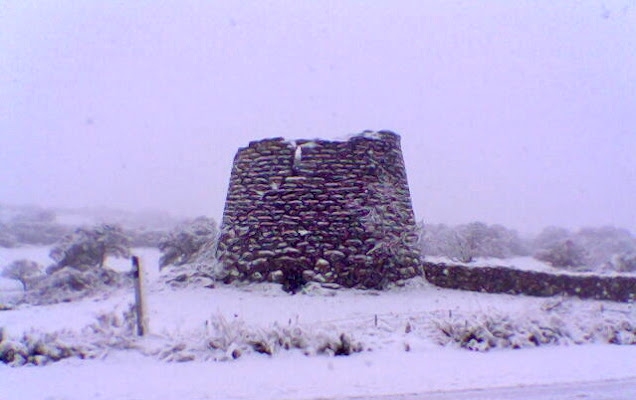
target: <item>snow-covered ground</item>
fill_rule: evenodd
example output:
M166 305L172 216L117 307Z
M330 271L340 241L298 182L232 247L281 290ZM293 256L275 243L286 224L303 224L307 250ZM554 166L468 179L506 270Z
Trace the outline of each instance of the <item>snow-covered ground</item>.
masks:
M616 379L632 382L631 393L633 393L635 352L633 348L621 348L610 346L586 346L582 348L574 347L494 352L485 354L449 349L439 349L416 353L388 351L361 354L351 357L307 357L297 354L286 354L273 358L262 356L231 362L207 362L169 363L161 362L133 353L120 352L98 361L69 360L44 367L17 368L0 367L0 397L7 400L56 399L166 400L171 399L309 399L352 398L361 399L379 396L481 389L520 387L540 384L545 385Z
M381 399L452 398L531 398L518 393L527 387L536 393L550 393L551 385L575 387L580 383L588 395L607 392L608 387L628 399L636 387L636 346L603 345L603 329L615 322L636 325L636 311L633 304L554 298L540 298L455 291L437 288L415 279L405 287L384 292L370 291L312 289L294 296L285 293L276 285L218 286L214 288L192 288L172 289L163 284L157 266L158 253L151 249L136 249L147 271L148 304L151 336L127 343L128 350L109 350L96 359L84 360L72 358L40 367L11 367L0 364L0 400L57 399L286 399L377 398ZM111 294L73 302L42 306L23 305L14 310L0 311L0 325L10 337L18 337L24 332L52 332L65 330L66 340L92 341L82 329L95 322L99 315L121 315L135 299L131 290L121 290ZM568 337L558 344L516 350L496 348L488 352L467 351L453 342L441 346L443 337L436 323L474 321L483 317L519 324L531 321L556 327ZM259 334L275 331L294 331L310 342L346 333L352 342L360 343L362 351L345 357L331 356L299 350L278 350L272 356L246 350L235 360L209 348L215 329L225 329L226 336L243 332ZM189 362L166 362L178 358L157 356L157 349L190 354ZM109 260L109 264L121 270L129 269L128 260ZM575 344L578 340L592 343L584 345ZM599 338L585 336L594 331ZM489 389L484 392L471 392L476 389Z

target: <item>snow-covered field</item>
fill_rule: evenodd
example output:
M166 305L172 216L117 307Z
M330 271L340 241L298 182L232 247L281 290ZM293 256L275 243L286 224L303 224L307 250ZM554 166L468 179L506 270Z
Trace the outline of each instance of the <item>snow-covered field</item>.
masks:
M375 398L387 399L446 398L524 398L524 386L553 399L540 385L581 388L575 396L614 392L628 400L636 391L636 346L605 344L609 327L622 325L627 335L635 329L636 313L633 304L554 298L539 298L454 291L434 287L421 280L414 280L405 287L383 292L311 288L303 294L288 295L275 285L224 286L174 289L163 284L157 266L158 252L150 249L137 250L147 271L148 304L151 335L145 338L120 340L123 330L111 327L96 334L85 327L94 326L99 316L121 316L133 301L133 292L126 290L73 302L42 306L23 305L11 311L0 311L0 325L12 339L25 333L60 332L61 339L82 345L98 340L112 344L100 347L95 359L70 358L43 366L11 367L0 364L0 400L24 399L286 399ZM440 329L486 322L517 331L507 343L526 343L536 326L546 326L562 335L552 343L518 349L503 348L504 340L500 338L489 352L468 351L444 335ZM260 354L245 344L256 337L269 341L273 332L280 341L290 337L302 341L304 346L278 346L272 355ZM345 357L319 351L321 343L342 336L362 350ZM109 260L109 264L120 270L129 269L128 260ZM30 258L38 253L33 249L17 258ZM2 260L15 256L0 252ZM223 346L211 343L226 340ZM472 392L476 389L489 389L484 392Z

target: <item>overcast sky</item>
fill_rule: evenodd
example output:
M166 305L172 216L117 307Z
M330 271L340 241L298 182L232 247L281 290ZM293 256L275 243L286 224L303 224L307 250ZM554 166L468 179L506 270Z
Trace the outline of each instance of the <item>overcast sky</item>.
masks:
M161 209L180 215L221 217L233 157L237 149L250 141L270 137L335 139L367 129L390 129L400 134L416 217L429 222L459 223L479 220L533 232L552 223L569 227L614 224L636 231L636 1L612 1L204 1L174 1L0 0L0 203L76 206L108 206L126 209Z

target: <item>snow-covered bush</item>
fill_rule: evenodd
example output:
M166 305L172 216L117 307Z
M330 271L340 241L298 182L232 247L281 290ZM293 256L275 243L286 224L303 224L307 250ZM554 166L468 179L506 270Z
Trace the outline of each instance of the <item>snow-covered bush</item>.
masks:
M307 355L325 355L336 356L349 355L363 350L363 345L349 334L335 330L315 331L302 326L296 322L290 322L287 326L276 323L265 328L261 327L249 326L239 318L228 319L219 314L206 321L204 333L200 336L193 332L188 337L172 338L161 348L149 353L167 361L186 361L197 359L224 361L236 359L246 354L255 353L270 355L274 355L282 351L298 350Z
M314 332L295 323L290 323L287 327L276 323L265 329L248 327L239 318L229 321L221 315L217 315L211 320L212 334L207 341L209 348L213 350L218 350L235 358L239 355L246 352L253 352L272 355L282 350L290 350L297 349L303 351L305 355L322 354L340 356L362 351L362 345L346 333L328 332Z
M90 359L104 356L110 349L129 349L135 347L134 324L134 313L132 305L122 313L113 312L99 315L95 322L85 327L80 333L65 330L47 333L32 330L23 334L18 338L9 338L4 334L4 330L0 326L0 361L11 366L36 365L41 366L67 358L74 357L84 359Z
M64 237L50 252L50 257L58 263L51 267L48 272L52 272L67 267L83 269L84 268L103 267L107 256L124 257L130 257L130 247L129 240L120 226L116 225L101 224L90 228L78 228L72 233Z
M619 272L636 272L636 253L631 253L625 254L617 254L614 256L609 264L612 270Z
M159 244L159 248L162 253L160 260L160 267L162 268L168 265L181 265L199 261L205 261L214 259L214 253L218 232L215 220L207 217L199 217L195 219L179 225L161 240Z
M570 268L578 268L586 265L588 258L588 253L583 247L571 240L566 240L563 242L557 243L546 249L537 252L534 257L539 260L546 262L555 267Z
M597 270L602 269L607 271L630 272L630 254L636 254L636 239L628 230L607 226L605 227L591 227L583 228L575 232L571 232L563 228L553 227L546 228L534 239L535 258L548 262L556 267L584 267L588 270Z
M32 330L17 338L8 338L0 326L0 361L13 366L19 366L31 364L44 365L69 357L88 358L104 357L111 350L135 349L144 354L169 362L173 361L180 362L196 360L224 361L237 359L246 354L255 353L273 355L282 351L298 350L307 355L319 355L342 356L363 351L363 346L349 334L335 330L315 331L291 322L286 326L275 324L265 328L248 326L239 317L228 320L221 315L217 315L206 321L204 329L174 335L170 333L155 334L152 341L139 341L135 333L135 317L133 305L129 305L126 310L100 314L95 321L78 332L65 330L47 333Z
M474 222L453 227L442 224L420 224L420 244L423 256L444 256L459 262L470 262L477 257L484 257L505 258L518 255L525 255L529 252L516 231L504 227L500 225L488 225L481 222Z
M215 221L211 218L205 217L199 217L193 220L183 223L178 226L161 240L159 247L162 253L159 263L161 269L169 267L163 277L164 281L174 287L194 285L213 287L213 282L222 276L223 272L222 266L217 259L215 254L218 237L218 232Z
M511 348L515 349L550 344L559 344L564 336L559 327L551 326L543 326L531 322L513 321L509 317L500 315L482 315L469 320L460 318L444 320L435 322L437 328L441 334L437 338L439 343L443 345L454 343L463 348L475 351L487 351L493 348Z
M11 366L22 366L27 364L40 365L45 365L51 362L55 362L69 357L92 358L77 346L67 343L61 339L59 333L53 333L49 334L32 332L24 334L20 339L6 339L0 342L0 361Z
M161 277L163 282L175 288L180 288L192 286L212 288L215 287L215 282L224 272L221 264L214 259L207 262L197 262L180 266L173 266L167 267Z
M593 343L597 342L624 345L636 345L636 325L627 317L607 315L602 309L595 312L593 318L578 318L572 315L572 311L562 298L545 302L542 311L525 316L512 316L499 313L479 314L466 316L458 315L432 319L433 338L441 345L453 344L466 349L476 351L486 351L496 348L510 348L515 349L548 345L561 345Z
M594 228L590 227L580 229L575 235L574 240L587 251L587 262L590 267L597 267L611 260L613 256L632 253L636 253L636 238L631 235L629 231L610 226Z
M4 276L22 281L25 291L24 296L19 301L34 304L50 304L65 301L73 301L88 296L107 291L130 284L131 278L126 275L112 270L104 266L104 260L109 255L124 257L130 255L128 241L119 226L102 225L91 228L81 228L68 235L55 247L51 251L50 255L57 263L47 267L46 274L42 274L42 267L37 264L27 260L16 261L5 269Z
M25 291L28 289L28 286L32 280L43 273L43 267L39 264L30 260L23 259L15 261L3 269L1 276L11 279L18 280L22 284Z
M548 226L541 231L534 239L532 245L534 251L538 251L549 248L560 243L573 239L573 234L568 230L564 228L553 226Z
M38 305L72 301L78 300L85 297L114 290L115 289L132 284L131 278L126 274L120 273L107 268L96 268L81 270L69 267L65 267L61 269L49 274L39 276L31 281L29 288L25 293L23 300L26 303Z

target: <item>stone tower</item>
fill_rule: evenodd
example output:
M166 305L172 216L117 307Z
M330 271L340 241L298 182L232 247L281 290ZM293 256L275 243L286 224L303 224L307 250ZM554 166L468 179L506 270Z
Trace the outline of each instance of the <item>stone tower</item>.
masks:
M371 132L366 131L345 141L305 140L286 141L280 138L251 142L248 147L239 149L235 156L222 223L217 255L224 266L228 280L274 281L283 283L291 291L309 281L337 284L348 287L383 288L387 283L413 277L420 273L416 228L401 149L399 136L389 131Z

